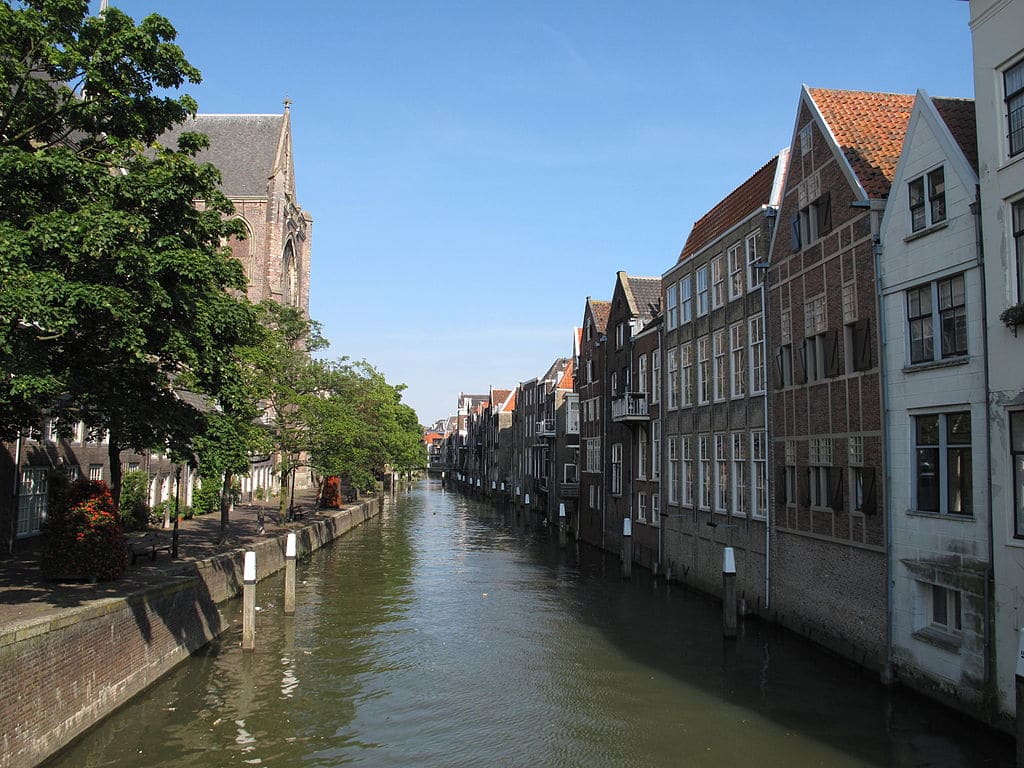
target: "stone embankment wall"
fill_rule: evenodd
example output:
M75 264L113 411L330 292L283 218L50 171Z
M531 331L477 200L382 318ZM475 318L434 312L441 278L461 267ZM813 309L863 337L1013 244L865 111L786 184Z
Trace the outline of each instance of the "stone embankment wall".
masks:
M195 563L192 572L169 574L165 583L128 596L97 600L31 624L0 630L0 768L30 768L45 759L210 641L227 627L217 606L241 592L244 552L240 549ZM295 531L300 558L379 513L378 499L368 499ZM284 567L285 536L262 540L249 547L257 552L258 578L263 578Z

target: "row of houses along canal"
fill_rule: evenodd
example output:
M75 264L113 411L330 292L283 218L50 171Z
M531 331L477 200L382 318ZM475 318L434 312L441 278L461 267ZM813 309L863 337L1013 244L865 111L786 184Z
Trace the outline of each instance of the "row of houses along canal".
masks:
M873 677L784 631L757 621L742 621L737 639L723 639L719 604L638 571L623 581L618 559L570 541L561 547L557 532L452 492L433 479L420 482L381 515L300 564L296 615L282 615L279 579L259 583L256 651L240 651L240 606L229 608L232 629L46 764L52 766L334 766L351 762L379 766L1009 766L1014 762L1012 742L963 716L899 689L884 687Z

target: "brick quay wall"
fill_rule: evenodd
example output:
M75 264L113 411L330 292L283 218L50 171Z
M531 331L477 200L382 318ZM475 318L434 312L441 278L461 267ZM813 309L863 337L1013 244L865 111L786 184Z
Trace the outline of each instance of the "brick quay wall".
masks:
M133 697L228 628L218 606L242 592L244 549L255 550L260 580L285 567L285 534L250 543L246 547L194 562L169 574L158 583L124 596L103 598L61 610L58 614L0 629L0 768L32 768ZM341 510L327 512L308 525L295 530L300 559L381 512L379 499L366 499Z

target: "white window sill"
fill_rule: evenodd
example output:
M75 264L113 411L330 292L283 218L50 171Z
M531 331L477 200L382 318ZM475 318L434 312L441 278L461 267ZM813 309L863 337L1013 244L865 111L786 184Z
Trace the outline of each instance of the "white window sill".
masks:
M910 234L904 238L904 242L911 242L948 227L949 223L947 219L919 230Z
M966 355L954 357L946 358L918 363L912 363L903 367L902 372L906 374L922 371L965 365L970 362L970 357Z
M913 633L913 637L918 640L953 653L959 653L962 642L961 635L952 633L935 625L929 625L918 630Z
M968 515L953 513L943 513L939 512L923 511L908 509L907 516L935 519L952 520L950 521L971 523L976 520L973 515Z

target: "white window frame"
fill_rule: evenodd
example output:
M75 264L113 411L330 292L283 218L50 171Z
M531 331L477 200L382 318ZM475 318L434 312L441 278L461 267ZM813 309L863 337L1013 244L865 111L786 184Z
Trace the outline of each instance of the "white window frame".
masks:
M680 346L680 382L681 394L680 403L681 407L691 407L694 403L694 370L693 348L691 342L687 342Z
M713 499L713 479L711 459L710 434L698 435L698 458L699 464L698 487L698 504L700 509L710 511Z
M680 313L680 326L693 320L693 284L691 275L687 274L678 281Z
M695 484L696 480L691 437L687 436L680 436L681 473L680 500L682 505L693 507L696 502Z
M710 360L710 352L711 340L709 336L702 336L697 339L697 404L706 404L710 402L712 384Z
M668 490L667 499L670 506L678 506L679 497L680 462L678 436L669 436L667 445L668 455L668 473L667 482Z
M710 263L711 269L711 303L712 309L717 309L725 304L725 285L724 262L724 256L720 254L711 259Z
M750 437L751 443L751 474L752 496L751 513L754 518L766 519L768 511L768 442L767 431L763 430L751 431Z
M659 348L651 351L651 403L656 404L660 402L661 392L661 353Z
M761 286L763 282L763 269L753 266L758 263L758 250L757 246L759 234L755 232L747 236L744 240L747 277L747 285L748 291L752 291Z
M667 349L666 356L667 380L667 408L670 410L676 410L679 406L679 362L678 358L679 350L674 347Z
M946 193L944 167L940 165L912 179L907 182L908 198L908 226L912 233L920 232L946 221L948 216L946 208ZM915 203L915 194L919 195Z
M661 475L661 420L653 420L651 427L651 477L655 480L659 480Z
M666 293L666 330L673 330L678 327L679 321L678 292L678 283L671 283L668 287Z
M705 264L697 268L695 277L696 287L696 316L701 317L708 314L710 306L709 266Z
M747 483L748 469L747 446L748 434L744 432L735 432L731 433L732 451L731 496L731 511L733 515L746 517L747 513Z
M717 432L714 436L714 511L723 514L728 512L729 466L727 456L727 434Z
M746 393L746 358L744 342L744 323L741 321L730 326L729 330L730 342L730 395L733 399L745 397Z
M748 322L748 337L750 376L750 394L755 395L764 394L767 388L766 373L766 354L763 315L758 314L750 318Z
M647 494L643 491L639 491L637 494L637 521L643 523L647 523Z
M21 538L38 534L47 515L48 489L48 467L22 467L20 474L20 484L18 498L18 514L16 534L16 538Z
M712 339L713 371L713 397L716 402L724 401L727 397L728 387L728 377L726 363L726 329L717 329L713 332Z
M622 494L622 443L614 443L611 447L611 494L617 496Z

